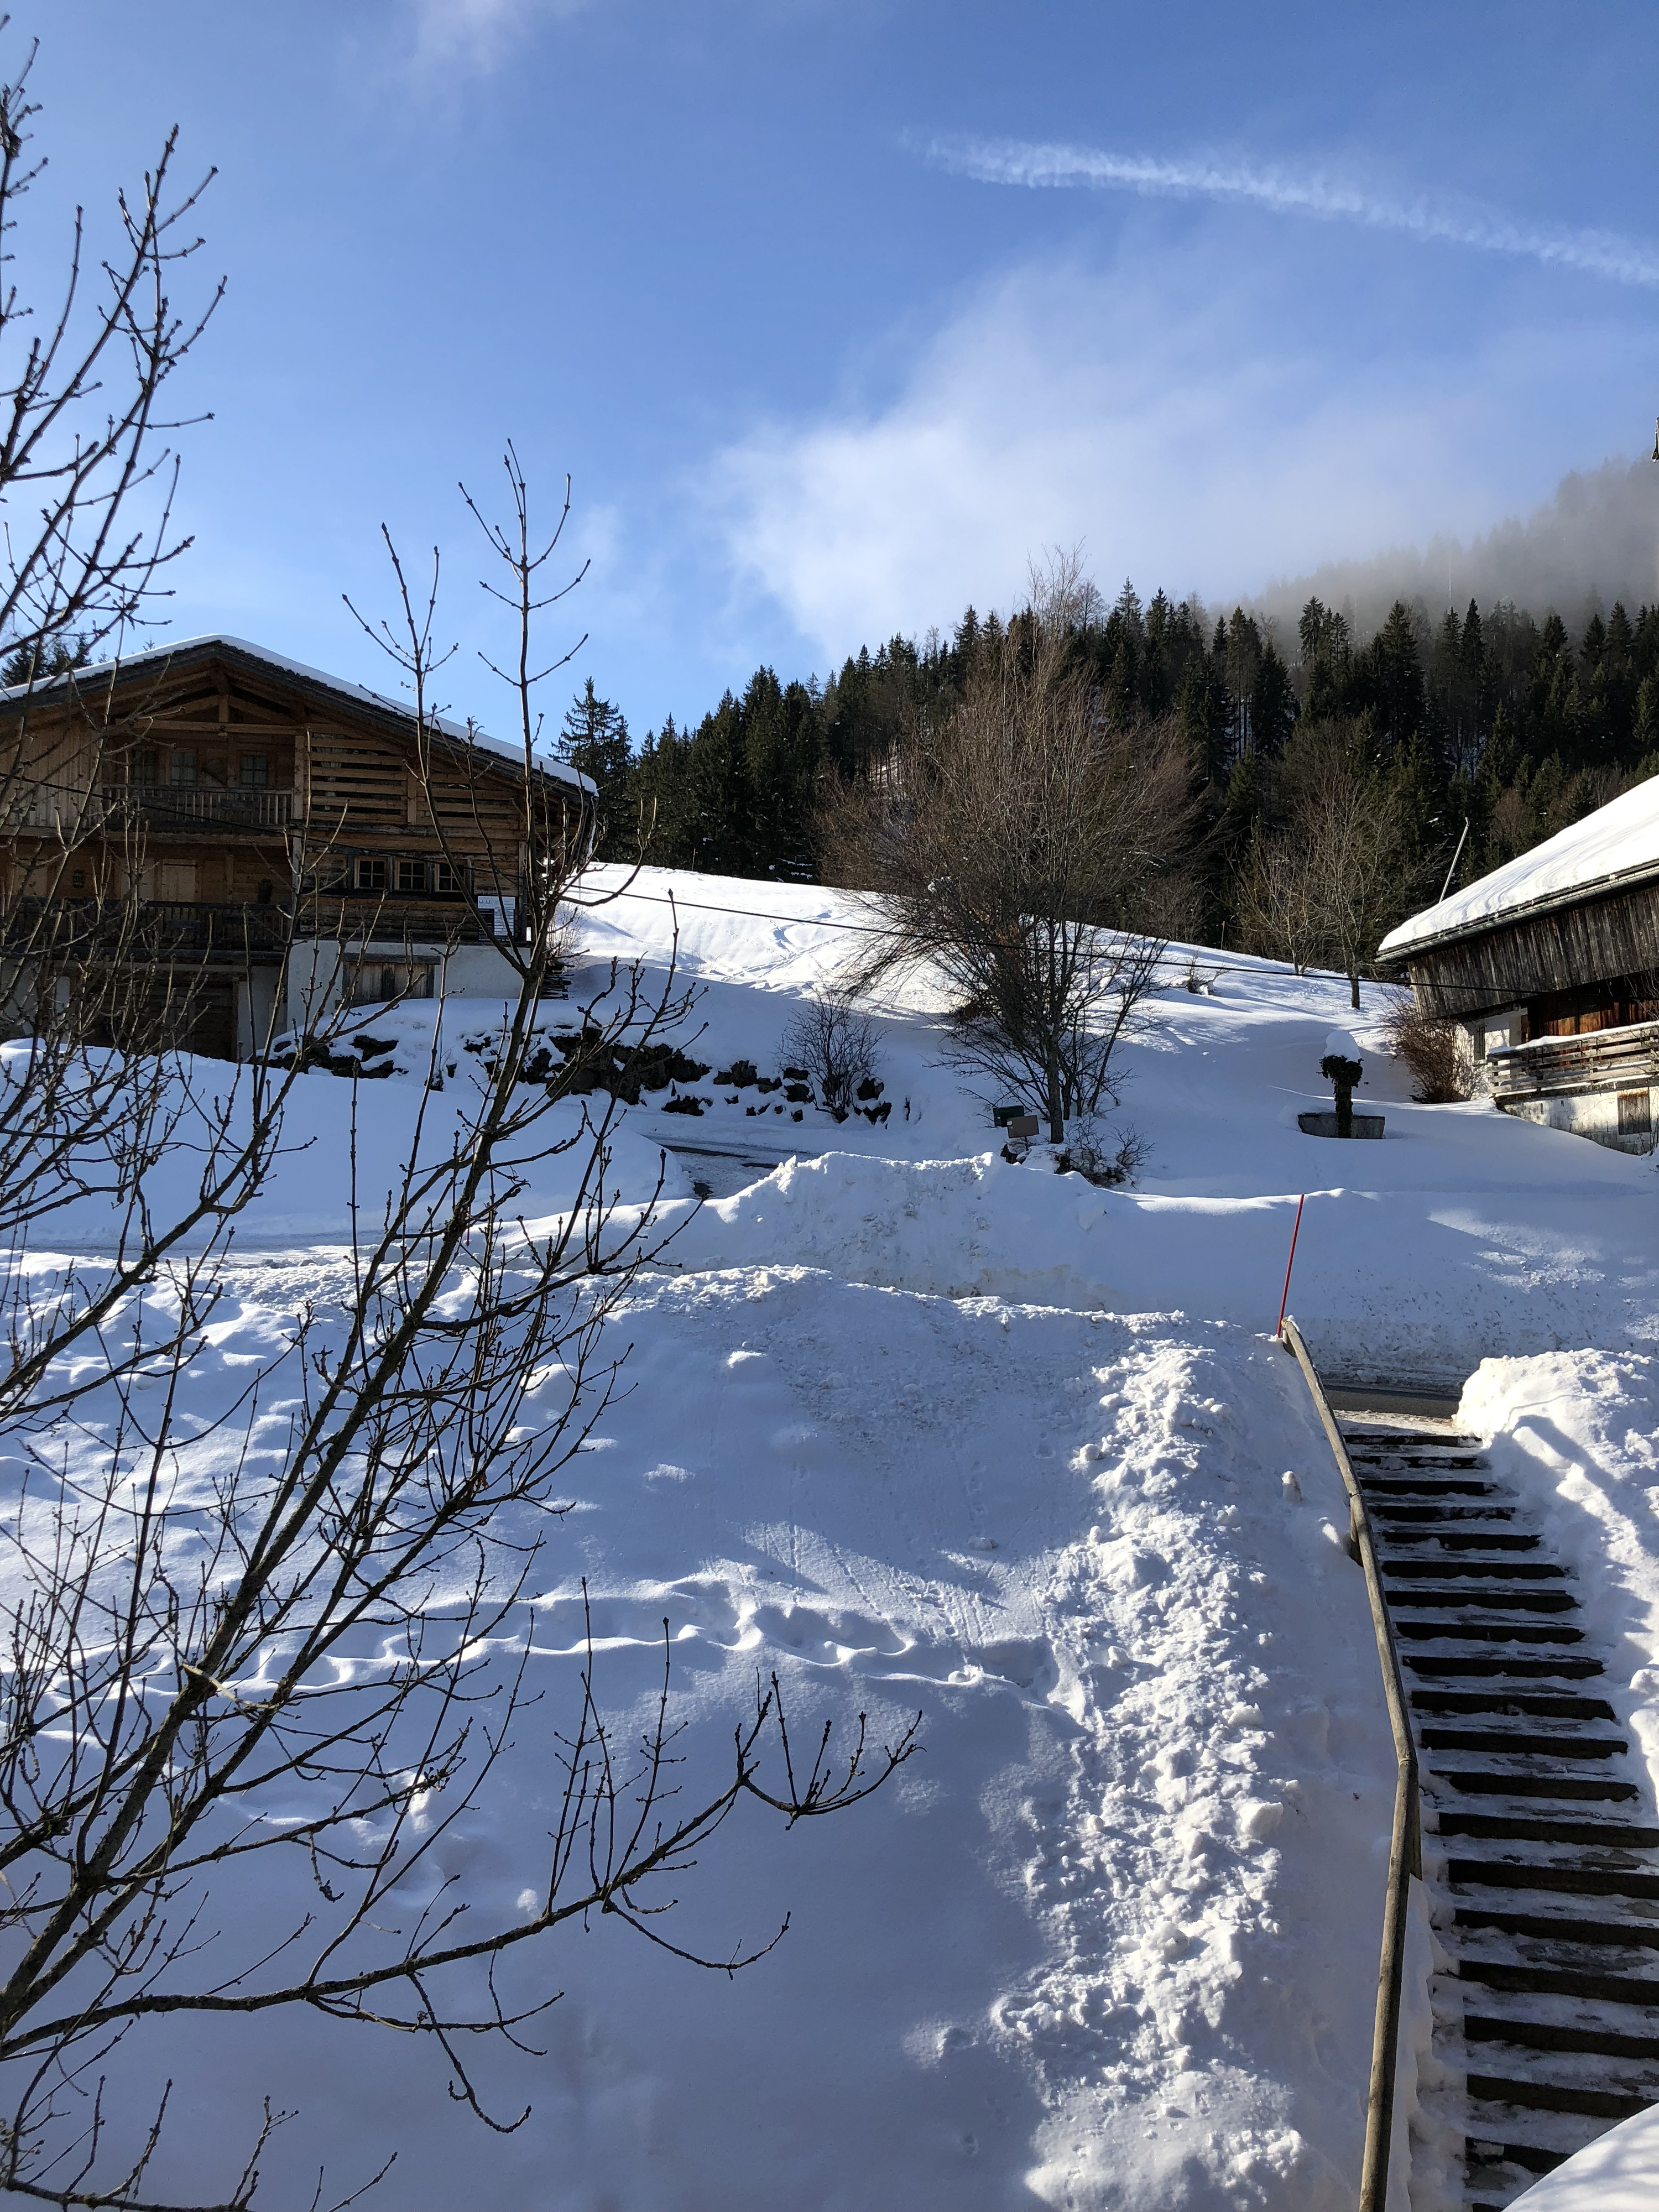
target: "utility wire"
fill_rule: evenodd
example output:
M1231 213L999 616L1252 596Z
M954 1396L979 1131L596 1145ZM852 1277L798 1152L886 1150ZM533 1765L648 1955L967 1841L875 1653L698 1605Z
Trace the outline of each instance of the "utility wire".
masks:
M825 918L800 915L787 915L753 909L739 909L625 889L603 894L602 904L617 897L634 898L674 908L731 915L744 919L764 919L792 925L804 926L864 933L885 934L878 926L859 924ZM595 909L580 908L580 902L572 901L583 912Z
M793 926L803 926L854 933L886 934L880 927L822 917L784 915L750 908L738 908L629 889L604 893L599 904L608 903L617 898L630 898L667 906L672 908L714 913L746 920L763 919ZM1218 973L1244 972L1239 963L1223 962L1213 963L1206 959L1200 965L1216 965ZM569 902L581 912L597 911L597 908L585 908L578 900ZM1336 971L1309 970L1310 975L1333 974Z

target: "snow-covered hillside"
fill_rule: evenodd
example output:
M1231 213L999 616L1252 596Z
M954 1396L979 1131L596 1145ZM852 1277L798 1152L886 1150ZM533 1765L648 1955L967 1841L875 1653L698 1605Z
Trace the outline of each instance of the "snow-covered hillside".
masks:
M1362 1015L1351 1015L1346 983L1248 957L1172 947L1151 1035L1127 1048L1122 1116L1148 1139L1152 1153L1132 1192L1109 1194L1001 1164L987 1111L937 1066L937 1006L923 984L906 992L886 1026L883 1073L895 1110L884 1127L748 1113L753 1092L730 1107L711 1083L702 1119L630 1115L629 1128L675 1146L694 1175L700 1160L685 1145L745 1152L753 1161L833 1151L858 1159L786 1176L702 1215L684 1249L703 1260L796 1258L916 1289L1055 1297L1119 1311L1180 1310L1259 1329L1273 1326L1297 1194L1308 1193L1291 1300L1322 1365L1360 1377L1413 1373L1456 1386L1482 1358L1583 1346L1645 1349L1659 1340L1659 1182L1649 1163L1501 1115L1486 1105L1419 1107L1403 1070L1377 1048L1383 994L1366 985ZM864 915L854 899L825 890L644 871L628 896L587 921L582 937L594 960L642 951L702 985L697 1055L719 1067L740 1053L769 1067L795 997L846 958ZM1301 1133L1297 1112L1330 1103L1317 1066L1333 1024L1352 1028L1367 1048L1360 1103L1388 1116L1383 1141L1343 1147ZM969 1185L973 1235L965 1245L954 1227ZM980 1166L918 1172L915 1163L982 1161ZM749 1176L728 1170L717 1191Z
M698 1971L609 1923L564 1935L506 1970L507 1999L565 1994L515 2051L476 2060L495 2110L532 2113L516 2134L489 2134L447 2098L438 2054L313 2016L149 2029L124 2057L124 2109L171 2076L173 2121L153 2191L221 2187L266 2097L301 2112L264 2159L271 2202L305 2199L323 2162L331 2201L399 2152L380 2200L409 2212L711 2212L736 2200L780 2211L1346 2212L1358 2167L1394 1769L1362 1580L1339 1541L1346 1511L1329 1452L1273 1328L1296 1194L1311 1188L1291 1302L1322 1358L1346 1370L1468 1373L1480 1358L1589 1344L1628 1355L1659 1329L1658 1189L1648 1164L1476 1108L1414 1108L1390 1063L1368 1051L1364 1101L1388 1112L1385 1140L1338 1148L1297 1131L1332 1022L1352 1025L1345 986L1253 961L1173 954L1154 1032L1132 1049L1125 1110L1153 1146L1138 1189L1112 1192L997 1157L988 1113L937 1066L937 1012L919 985L881 1018L884 1121L836 1122L776 1091L712 1079L742 1056L773 1080L789 1014L842 953L855 902L819 890L648 874L585 922L574 1008L615 957L677 965L702 994L684 1036L700 1112L629 1109L611 1170L623 1197L642 1204L670 1146L665 1226L678 1232L606 1329L630 1382L566 1477L574 1503L516 1632L541 1696L441 1863L459 1898L501 1911L535 1891L580 1668L582 1581L594 1606L599 1697L635 1727L647 1715L668 1620L689 1788L721 1760L759 1673L776 1672L800 1729L864 1711L885 1736L920 1711L925 1749L863 1806L787 1832L751 1806L712 1839L665 1933L716 1956L792 1926L776 1951L734 1978ZM226 1301L191 1377L204 1423L302 1299L327 1304L352 1198L374 1214L376 1177L407 1144L428 1066L459 1086L490 1009L455 1001L364 1018L404 1073L371 1083L307 1078L283 1165L239 1233ZM273 1924L284 1903L224 1879L225 1919ZM95 1249L105 1228L90 1201L56 1220L64 1247ZM183 1479L207 1484L220 1443L207 1433ZM554 1170L521 1203L550 1212L567 1196Z

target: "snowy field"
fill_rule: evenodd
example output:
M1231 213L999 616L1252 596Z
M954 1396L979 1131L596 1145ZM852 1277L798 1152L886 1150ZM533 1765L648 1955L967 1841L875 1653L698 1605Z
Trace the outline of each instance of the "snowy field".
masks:
M1328 1027L1368 1028L1340 984L1254 961L1173 952L1152 1034L1129 1049L1124 1111L1152 1147L1134 1189L1111 1192L997 1158L988 1112L937 1065L938 1012L920 984L881 1013L882 1122L845 1121L713 1074L743 1056L774 1082L785 1022L848 946L856 905L835 892L652 872L586 922L569 1018L613 957L677 968L702 994L683 1034L699 1113L629 1109L612 1164L623 1199L642 1203L663 1172L669 1244L607 1328L631 1383L563 1480L574 1502L518 1633L542 1697L442 1863L462 1896L499 1911L535 1887L581 1656L580 1582L593 1594L600 1698L635 1723L649 1708L667 1618L690 1789L718 1763L760 1672L777 1674L800 1726L865 1711L885 1736L920 1711L924 1749L865 1805L791 1832L750 1806L720 1832L681 1885L672 1940L721 1956L792 1924L775 1951L733 1978L697 1970L610 1924L562 1935L511 1968L514 1996L565 1994L520 2051L475 2058L494 2109L532 2113L516 2134L490 2134L448 2099L441 2054L317 2018L148 2031L122 2094L174 2081L173 2124L153 2192L220 2187L252 2133L261 2098L299 2112L264 2160L270 2203L307 2202L319 2163L332 2201L398 2153L375 2203L508 2212L1347 2212L1357 2183L1394 1770L1363 1583L1337 1537L1346 1515L1329 1453L1273 1328L1297 1194L1310 1195L1291 1304L1330 1370L1474 1380L1464 1414L1560 1498L1566 1540L1627 1628L1628 1699L1644 1743L1655 1617L1650 1363L1659 1319L1659 1182L1649 1164L1477 1107L1414 1107L1401 1073L1369 1048L1360 1103L1389 1116L1385 1139L1340 1149L1299 1133ZM240 1229L227 1305L191 1376L204 1419L304 1297L327 1303L356 1200L374 1211L377 1174L407 1146L428 1066L459 1070L490 1009L459 1001L364 1018L404 1073L374 1083L307 1078L272 1187ZM58 1218L60 1249L95 1253L106 1226L90 1206ZM225 1887L226 1916L276 1914L284 1900ZM568 1196L554 1171L522 1203L550 1212Z

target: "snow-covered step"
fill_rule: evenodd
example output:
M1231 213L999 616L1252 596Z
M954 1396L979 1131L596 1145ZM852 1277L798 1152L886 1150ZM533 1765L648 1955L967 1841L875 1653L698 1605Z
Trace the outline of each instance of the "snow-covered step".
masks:
M1481 1652L1464 1654L1408 1654L1403 1662L1409 1680L1424 1682L1481 1680L1513 1681L1559 1680L1589 1680L1605 1673L1605 1662L1591 1655L1564 1656L1541 1659L1532 1654Z
M1607 1856L1609 1863L1625 1863L1620 1854L1659 1849L1659 1827L1632 1822L1584 1817L1576 1813L1552 1814L1532 1804L1522 1811L1505 1813L1492 1809L1439 1808L1434 1826L1439 1836L1479 1838L1501 1855L1539 1844L1573 1844Z
M1426 2093L1436 2119L1463 2132L1468 2212L1499 2212L1534 2181L1619 2120L1659 2099L1659 1821L1615 1709L1600 1692L1605 1662L1594 1650L1572 1574L1468 1438L1345 1426L1351 1460L1370 1515L1418 1744L1431 1918L1445 1970L1433 1982L1437 2052L1462 2089Z

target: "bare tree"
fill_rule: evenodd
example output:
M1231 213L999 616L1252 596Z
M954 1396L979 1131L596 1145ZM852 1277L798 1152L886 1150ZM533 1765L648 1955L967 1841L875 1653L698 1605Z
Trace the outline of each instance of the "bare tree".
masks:
M106 2113L105 2087L122 2040L161 2014L251 2015L288 2006L424 2038L469 2108L499 2128L471 2051L480 2034L514 2037L548 1999L514 2008L485 1966L597 1913L695 1963L729 1972L759 1950L704 1958L668 1936L666 1889L744 1799L796 1822L857 1803L909 1755L915 1729L876 1749L860 1718L838 1757L827 1728L801 1755L772 1680L736 1723L726 1766L696 1792L678 1774L666 1646L654 1721L630 1741L609 1722L590 1662L562 1739L557 1814L532 1881L536 1909L503 1920L473 1911L435 1868L444 1841L507 1752L526 1691L527 1595L566 1509L556 1480L615 1394L621 1364L605 1327L653 1246L653 1207L620 1207L610 1164L617 1096L590 1081L616 1048L639 1053L686 1012L686 994L613 969L577 1011L580 1049L550 1069L540 1002L585 846L548 814L532 759L537 571L523 477L508 455L515 524L490 534L520 634L510 679L526 738L514 997L465 1077L441 1085L436 1032L408 1161L390 1173L365 1135L353 1134L352 1165L362 1194L340 1294L307 1306L205 1433L185 1407L190 1366L222 1281L224 1243L171 1265L167 1223L145 1229L150 1278L107 1304L83 1297L73 1338L51 1320L12 1383L12 1449L27 1466L3 1526L4 1671L0 1675L0 1923L8 1937L0 1998L0 2059L13 2087L0 2141L0 2189L40 2203L145 2212L165 2112L133 2133ZM158 1091L161 1145L219 1141L226 1155L203 1201L216 1221L243 1212L269 1179L298 1054L248 1123L210 1101ZM402 590L403 625L387 633L428 715L434 602ZM283 1863L304 1870L307 1894L278 1924L236 1900L282 1893ZM550 1220L527 1224L522 1201L556 1160L570 1190ZM224 2203L252 2201L268 2118ZM125 1166L139 1210L154 1159ZM430 1901L411 1913L397 1901L425 1878Z
M968 678L960 705L938 730L921 730L871 777L834 795L825 809L821 842L827 875L868 895L876 935L856 974L862 988L893 969L933 967L954 995L949 1062L1001 1092L1036 1092L1058 1144L1068 1115L1094 1115L1116 1102L1112 1060L1157 978L1162 938L1140 930L1185 864L1193 817L1190 767L1180 731L1170 720L1120 726L1107 720L1079 651L1073 613L1081 587L1075 562L1064 560L1037 580L1031 605Z
M115 657L82 679L79 709L42 730L34 710L37 688L154 622L170 593L166 574L191 543L173 526L179 456L167 441L186 424L166 413L166 389L207 325L224 285L209 284L182 310L173 291L202 244L189 226L209 177L180 191L173 185L178 134L170 132L137 194L117 194L118 242L100 255L77 208L54 295L31 300L13 280L18 260L49 267L50 248L18 241L44 162L31 155L33 48L0 88L0 348L9 368L0 374L0 644L9 694L0 735L0 1417L42 1409L42 1392L61 1407L100 1371L100 1334L186 1244L214 1246L258 1183L276 1145L285 1081L266 1067L247 1070L228 1103L170 1047L189 1037L202 990L203 963L179 951L145 899L143 823L110 795L128 770L139 724L109 708ZM70 1205L96 1197L111 1209L111 1246L95 1262L46 1270L27 1258L27 1240ZM186 1140L197 1145L198 1185L187 1203L159 1218L151 1198L155 1165ZM198 1249L177 1313L183 1334L204 1316L212 1267Z
M1237 895L1238 922L1244 945L1288 961L1299 976L1328 953L1328 933L1319 908L1317 872L1310 866L1306 848L1287 832L1273 832L1259 822L1254 830L1240 876Z
M204 328L224 289L216 285L204 304L180 313L170 295L173 274L202 245L186 228L209 178L173 197L171 181L178 132L170 131L138 194L117 196L122 243L91 268L82 212L76 209L64 276L56 300L40 308L20 296L10 275L23 204L45 165L31 157L29 124L39 110L27 95L34 50L0 90L0 351L13 366L0 386L0 494L8 514L0 566L0 638L14 665L47 673L70 638L80 655L146 617L164 590L161 575L191 543L172 527L179 459L162 441L184 424L163 418L163 391Z
M1329 963L1348 977L1352 1007L1360 1006L1359 978L1370 970L1376 944L1427 876L1411 852L1399 794L1363 756L1352 729L1330 724L1306 733L1287 759L1288 793L1280 827L1258 830L1247 862L1241 894L1241 919L1251 949L1292 962L1298 972L1316 963Z

